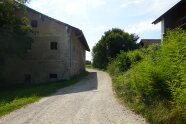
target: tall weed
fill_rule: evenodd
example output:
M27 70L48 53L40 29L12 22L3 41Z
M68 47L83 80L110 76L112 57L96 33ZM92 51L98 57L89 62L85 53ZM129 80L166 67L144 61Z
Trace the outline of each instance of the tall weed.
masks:
M113 83L116 91L118 95L126 101L131 106L138 112L142 113L150 122L155 123L186 123L186 61L186 31L180 29L176 29L172 31L168 31L167 35L165 36L161 45L154 45L144 48L126 53L122 52L118 55L116 59L111 62L108 67L108 71L113 75Z

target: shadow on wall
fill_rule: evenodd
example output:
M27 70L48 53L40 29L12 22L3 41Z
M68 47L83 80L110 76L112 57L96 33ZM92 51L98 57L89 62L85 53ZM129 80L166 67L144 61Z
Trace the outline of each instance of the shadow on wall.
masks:
M68 87L63 88L58 90L55 94L51 94L54 95L70 94L73 93L84 92L94 90L96 90L98 86L97 76L97 72L89 72L89 75L77 83Z

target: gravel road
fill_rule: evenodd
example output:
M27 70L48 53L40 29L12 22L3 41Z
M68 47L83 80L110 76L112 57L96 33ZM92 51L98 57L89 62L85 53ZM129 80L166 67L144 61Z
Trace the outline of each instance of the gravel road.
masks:
M127 108L120 105L114 97L112 89L112 85L111 80L108 74L104 72L89 69L90 74L85 78L74 85L59 90L56 93L44 98L39 101L32 104L26 106L7 115L0 118L0 124L144 124L146 123L145 119L134 113Z

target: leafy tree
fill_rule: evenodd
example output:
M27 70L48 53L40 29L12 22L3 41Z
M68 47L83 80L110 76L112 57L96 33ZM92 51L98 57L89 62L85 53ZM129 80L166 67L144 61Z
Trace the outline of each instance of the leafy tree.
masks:
M5 62L7 57L9 57L13 55L20 55L25 52L28 47L29 47L29 43L32 42L32 38L28 35L30 31L31 32L32 32L31 28L28 24L28 19L25 17L21 17L20 18L19 13L26 13L26 7L23 5L29 1L27 0L0 0L0 80L1 78L1 73L3 70L3 65Z
M17 54L18 52L22 52L26 49L26 45L31 41L31 39L28 35L28 34L31 30L30 26L27 25L27 18L23 17L19 17L17 13L20 12L25 12L25 6L21 5L27 2L27 0L18 0L18 2L17 2L14 0L0 0L0 53L3 54Z
M106 68L108 64L110 59L114 59L115 58L117 54L119 54L121 50L126 52L133 49L137 48L136 42L138 38L139 37L134 34L130 34L122 30L117 28L114 28L111 30L106 31L102 37L99 41L93 48L92 57L93 55L93 66L99 68L104 69Z
M91 61L87 60L86 61L86 65L91 65Z

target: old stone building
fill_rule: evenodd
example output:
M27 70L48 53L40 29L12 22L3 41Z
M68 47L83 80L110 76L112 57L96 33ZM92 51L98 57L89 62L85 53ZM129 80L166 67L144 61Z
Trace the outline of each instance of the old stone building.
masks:
M6 62L7 70L4 71L4 80L8 83L41 83L59 80L69 79L74 76L85 70L85 55L86 51L90 51L89 47L82 31L74 27L54 19L34 10L30 8L27 8L27 13L25 14L21 13L20 15L28 16L29 22L33 29L37 33L30 34L34 41L29 45L30 47L26 52L21 59L15 57Z

